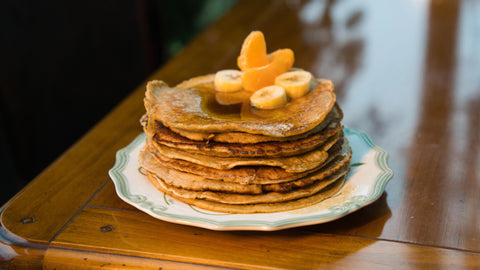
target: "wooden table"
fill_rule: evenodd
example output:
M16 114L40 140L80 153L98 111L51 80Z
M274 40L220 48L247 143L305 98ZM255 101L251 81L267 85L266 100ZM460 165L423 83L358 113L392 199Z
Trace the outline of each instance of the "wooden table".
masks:
M271 232L251 231L216 231L161 221L135 209L118 198L108 174L115 161L115 153L133 140L141 131L138 119L144 113L143 98L145 85L141 85L93 128L2 208L0 239L0 268L62 269L85 268L157 269L280 268L311 269L315 268L366 269L389 268L471 269L480 267L480 60L479 4L475 1L241 1L224 16L199 35L178 55L147 79L161 79L172 85L190 77L235 67L242 40L253 29L263 30L270 51L280 48L292 48L296 54L295 66L312 71L316 76L330 78L335 82L337 98L345 113L344 125L366 132L374 142L390 153L389 164L395 175L378 201L347 216L332 222Z

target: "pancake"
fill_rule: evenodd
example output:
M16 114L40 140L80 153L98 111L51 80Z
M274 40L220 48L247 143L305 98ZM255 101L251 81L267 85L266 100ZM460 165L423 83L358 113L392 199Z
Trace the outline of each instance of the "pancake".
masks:
M330 161L326 162L326 164L320 168L296 180L283 182L279 183L274 183L266 184L262 185L262 192L284 192L296 189L305 187L317 181L322 180L327 177L337 172L343 168L349 169L349 164L352 154L350 147L346 143L344 151L346 154L337 156Z
M281 168L268 166L243 166L237 167L227 170L221 170L203 166L186 161L174 159L170 159L160 155L157 150L150 148L147 150L161 166L174 170L209 179L242 184L276 184L296 180L305 176L317 170L322 168L322 165L311 170L300 172L288 172ZM341 139L327 151L328 157L324 164L328 163L339 155L345 156L349 155L350 147L345 147L348 143Z
M343 166L342 168L326 178L320 181L316 181L310 185L302 188L293 190L286 192L268 192L260 194L244 194L220 192L204 191L193 191L179 188L166 184L164 180L158 176L147 171L147 176L151 182L157 182L167 194L171 195L176 198L180 197L190 199L201 199L215 202L233 204L244 204L265 203L282 202L307 197L317 193L330 184L341 178L348 170L348 166Z
M186 198L184 197L178 197L168 191L163 189L161 182L156 179L149 179L155 187L180 201L206 210L218 212L240 214L263 213L269 213L293 210L302 208L313 205L333 196L341 189L346 178L343 176L317 193L311 195L300 199L280 202L272 203L244 204L233 204L214 202L206 200Z
M235 156L238 157L256 157L265 156L272 157L291 156L305 153L312 150L325 143L329 138L337 133L343 128L339 121L332 122L325 128L319 132L305 138L281 142L265 142L252 144L242 143L226 143L211 141L192 141L173 132L164 126L159 121L154 121L155 131L153 137L155 143L193 153L201 151L204 155L211 155L221 157Z
M245 166L233 168L229 170L224 170L207 167L201 165L186 161L177 159L172 159L159 154L159 151L150 147L148 151L154 155L155 159L161 163L164 166L183 172L203 177L207 177L214 180L221 180L226 182L230 182L244 184L252 184L256 183L256 176L255 176L257 168L250 166ZM274 167L268 167L272 168L278 169Z
M210 191L233 192L243 194L259 194L263 192L260 184L243 184L231 182L226 182L219 180L210 179L200 176L180 171L164 166L156 160L152 153L144 150L140 152L139 159L140 165L151 174L160 178L168 185L188 190L197 191L204 191L208 190Z
M146 170L162 179L168 185L188 190L197 191L215 191L245 194L259 194L265 192L285 192L304 187L329 176L338 170L343 166L348 163L351 157L351 151L349 145L344 143L342 154L335 157L319 169L298 180L288 181L283 181L273 184L243 184L211 179L194 174L182 172L162 165L158 160L156 160L153 154L147 150L140 151L139 160L140 165Z
M147 89L144 101L148 116L163 123L166 127L195 132L209 133L242 132L277 137L293 136L307 132L321 123L334 106L336 99L329 83L320 83L306 95L292 100L281 108L273 110L261 110L248 105L248 110L242 111L239 118L227 121L221 117L217 117L204 106L214 97L214 75L208 75L190 80L190 83L184 83L172 88L163 82L155 80L147 83Z
M303 154L291 156L271 158L272 157L258 157L254 158L242 157L222 157L208 156L197 153L188 152L175 148L168 147L158 144L154 141L149 142L158 152L158 154L171 159L178 159L187 161L204 166L222 170L227 170L239 166L274 166L283 168L288 172L301 172L310 170L324 163L328 156L327 152L329 148L333 146L340 136L338 133L335 135L330 137L324 144L309 152Z
M232 132L212 133L192 132L172 127L170 129L181 136L187 138L191 140L202 141L212 141L232 143L256 143L274 141L288 141L301 139L309 136L314 133L317 133L324 129L331 121L336 121L340 122L343 118L343 113L339 105L336 103L332 110L319 125L308 131L304 133L292 136L284 137L275 137L256 134L252 134L243 132Z

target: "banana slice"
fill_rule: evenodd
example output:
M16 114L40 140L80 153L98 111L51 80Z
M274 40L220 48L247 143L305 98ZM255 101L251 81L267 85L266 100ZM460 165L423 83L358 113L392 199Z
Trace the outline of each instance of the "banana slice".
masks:
M280 107L287 103L287 96L284 88L276 85L271 85L273 86L268 86L260 89L254 93L250 97L250 103L255 107L261 109L272 109Z
M242 89L242 82L241 78L242 76L242 72L238 70L229 69L227 70L221 70L216 73L214 83L216 90L217 90L221 92L234 92L238 91Z
M288 97L292 98L297 98L302 96L306 94L309 90L309 85L312 78L312 74L306 71L300 70L296 71L292 71L284 73L280 75L275 78L275 84L284 88L286 92Z

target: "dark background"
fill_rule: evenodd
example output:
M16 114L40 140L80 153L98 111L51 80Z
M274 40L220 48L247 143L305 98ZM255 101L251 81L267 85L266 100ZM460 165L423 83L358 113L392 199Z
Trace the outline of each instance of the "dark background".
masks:
M0 193L0 206L38 174L87 131L155 70L173 56L200 31L220 16L234 4L235 0L177 0L173 1L133 0L116 1L112 0L92 1L39 1L1 0L0 5L0 171L1 184Z

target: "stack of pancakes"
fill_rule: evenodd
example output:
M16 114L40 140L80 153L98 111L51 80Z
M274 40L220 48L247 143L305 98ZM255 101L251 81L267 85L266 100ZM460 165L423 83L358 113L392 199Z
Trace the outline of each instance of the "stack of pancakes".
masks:
M146 114L142 117L141 122L147 136L145 148L140 153L139 162L153 185L161 191L182 202L212 211L232 213L265 213L292 210L315 204L333 195L342 187L351 157L351 150L344 135L341 122L343 114L335 99L332 81L322 79L312 81L310 93L300 98L294 99L281 108L266 110L254 109L247 100L231 105L218 105L218 93L214 88L214 74L191 79L171 88L162 81L152 81L148 83L145 99Z

